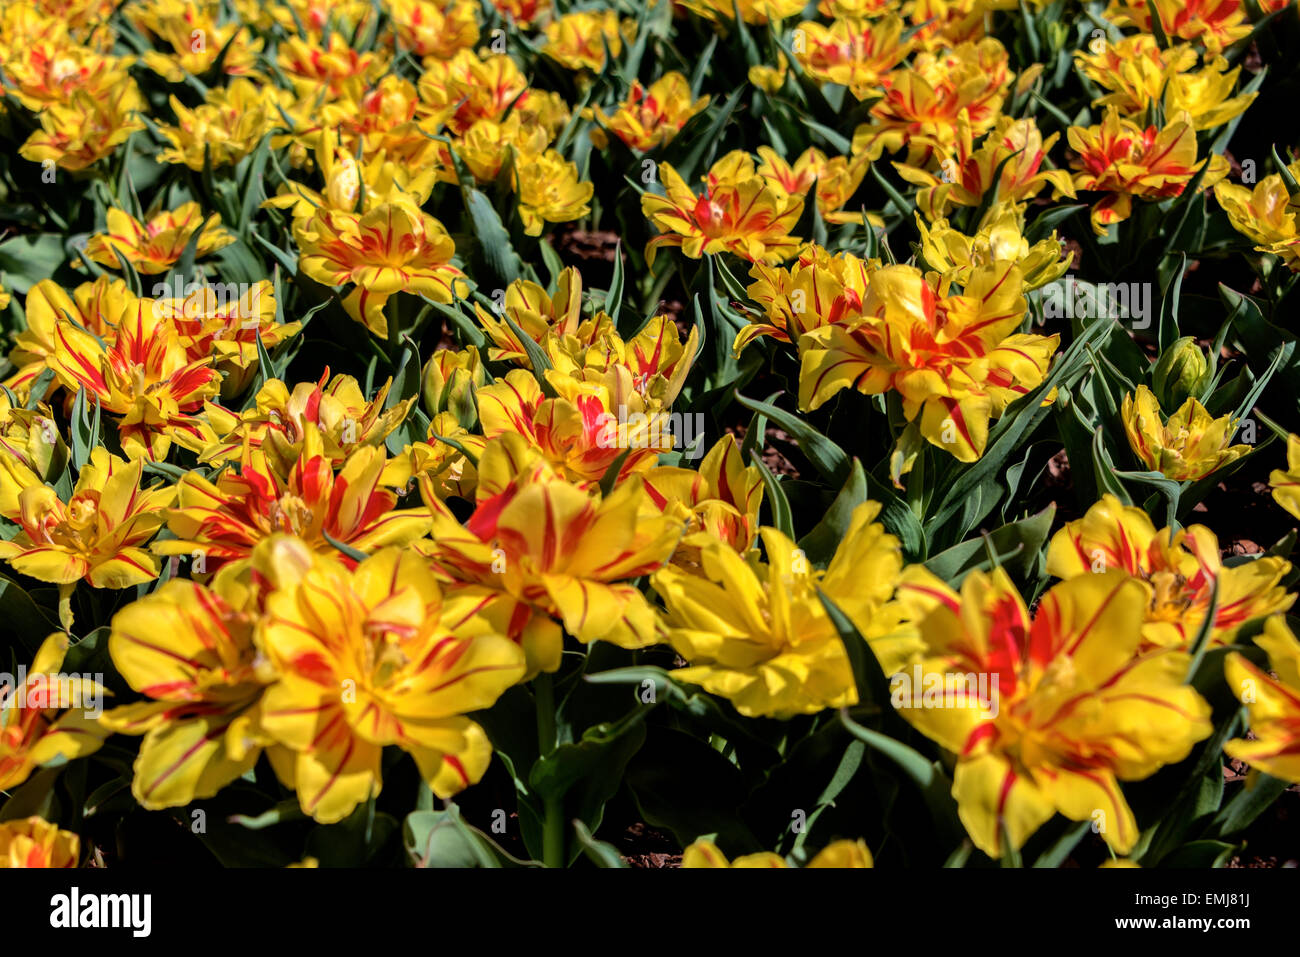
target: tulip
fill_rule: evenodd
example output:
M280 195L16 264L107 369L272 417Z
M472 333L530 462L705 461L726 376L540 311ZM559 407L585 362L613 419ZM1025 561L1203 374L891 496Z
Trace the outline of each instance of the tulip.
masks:
M1267 654L1271 674L1257 667L1241 654L1232 652L1225 661L1225 677L1230 688L1247 709L1251 739L1232 739L1223 748L1228 755L1270 775L1300 784L1300 642L1287 625L1284 616L1279 615L1269 619L1262 634L1254 640Z
M1043 595L1033 619L1004 570L971 572L957 594L927 573L911 583L927 611L918 619L925 655L919 667L924 685L943 689L934 702L917 691L901 697L900 712L913 726L957 756L952 790L960 818L976 847L991 857L1000 857L1005 847L1018 849L1057 812L1074 821L1090 821L1115 854L1127 854L1137 843L1140 830L1118 782L1144 779L1163 766L1181 761L1212 731L1209 706L1184 680L1191 657L1167 650L1141 656L1142 624L1150 593L1148 586L1118 570L1080 576L1057 585ZM988 676L977 694L974 678Z
M96 682L84 677L59 674L69 643L66 634L54 633L42 643L23 682L0 689L0 790L11 791L23 783L40 766L54 763L60 759L68 761L91 754L99 749L108 733L98 724L99 715L96 706L105 690Z
M85 254L92 260L110 268L121 269L123 259L137 272L146 275L166 272L181 259L192 236L202 228L202 232L196 244L195 258L203 258L234 242L237 237L221 226L221 216L215 213L204 220L198 202L188 202L172 211L159 213L145 222L139 221L121 209L111 208L106 213L107 233L92 235L88 241Z
M768 564L746 559L720 540L700 545L699 573L672 565L654 574L651 585L666 603L664 627L668 641L689 663L673 677L729 699L740 715L785 718L857 703L857 693L847 653L818 593L825 593L851 620L888 674L897 669L912 651L915 641L899 630L899 611L890 601L903 566L900 542L875 521L881 506L868 501L854 511L848 531L825 571L815 568L799 548L775 528L759 529Z
M0 542L0 556L19 572L43 581L70 586L83 579L94 587L120 589L151 581L158 576L158 562L143 546L162 525L161 510L174 499L174 488L141 488L144 460L123 461L97 446L78 476L71 498L65 503L48 485L39 484L25 488L17 497L18 512L6 516L20 525L20 531L8 541Z
M1223 566L1218 539L1207 527L1196 525L1177 530L1156 528L1142 509L1125 505L1109 494L1089 509L1083 518L1066 524L1048 543L1047 573L1065 579L1116 569L1150 584L1153 593L1142 624L1144 651L1161 647L1189 651L1202 628L1217 587L1215 617L1210 626L1207 648L1232 644L1239 630L1248 622L1288 609L1295 600L1280 583L1291 571L1291 564L1280 557L1262 556L1237 565Z
M0 868L77 868L80 855L80 837L75 833L63 830L37 816L0 822Z
M1210 370L1205 355L1192 337L1182 337L1169 346L1161 356L1152 371L1153 390L1162 407L1179 407L1188 397L1198 397L1210 378Z
M1248 454L1252 449L1247 445L1228 446L1237 423L1228 414L1215 420L1195 398L1189 396L1181 407L1164 422L1156 396L1144 385L1139 385L1135 394L1126 395L1122 404L1121 415L1130 446L1137 458L1148 468L1177 481L1200 479Z
M262 645L279 675L262 698L261 722L267 733L292 754L272 764L283 782L297 791L301 809L320 823L336 823L381 790L383 749L393 744L413 757L421 776L436 796L446 799L479 780L488 768L492 749L484 730L465 715L488 707L525 673L524 652L504 635L506 607L494 619L483 612L486 590L460 589L445 594L420 556L390 548L347 570L340 562L314 555L292 537L271 538L253 565L270 584L260 631Z

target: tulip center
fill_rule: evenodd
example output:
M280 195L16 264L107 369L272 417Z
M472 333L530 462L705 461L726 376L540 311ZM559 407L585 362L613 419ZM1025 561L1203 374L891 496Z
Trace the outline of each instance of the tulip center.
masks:
M384 687L409 664L410 660L397 641L388 635L380 635L371 639L367 647L369 669L372 687Z
M91 491L75 495L67 507L67 524L77 533L94 528L96 523L98 508L99 493Z
M1149 612L1152 617L1158 620L1178 622L1182 620L1193 599L1187 587L1187 579L1181 574L1168 571L1155 571L1146 576L1154 591Z
M271 504L268 517L274 530L288 532L301 536L312 527L315 517L314 512L303 499L287 492Z

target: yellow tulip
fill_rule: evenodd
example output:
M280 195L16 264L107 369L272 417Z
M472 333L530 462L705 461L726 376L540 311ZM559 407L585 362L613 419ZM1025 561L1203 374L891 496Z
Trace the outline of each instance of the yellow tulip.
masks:
M108 733L99 724L98 706L105 691L97 682L83 676L61 674L60 670L69 645L67 635L56 633L46 638L38 650L22 684L12 684L0 690L0 790L10 791L18 787L40 766L60 758L71 760L91 754L99 749Z
M928 227L919 215L917 223L921 238L921 258L945 280L965 285L977 269L997 263L1011 263L1020 271L1025 291L1039 288L1055 281L1067 272L1071 264L1071 256L1062 257L1062 246L1055 233L1031 246L1024 237L1023 214L1010 204L1001 204L989 210L975 236L968 236L952 228L942 217Z
M281 478L261 451L246 449L238 470L225 470L212 482L197 471L187 472L177 484L178 506L165 512L168 527L175 537L155 544L156 554L203 558L200 573L213 571L227 563L247 561L258 543L278 532L293 533L309 548L331 555L336 550L330 539L367 554L389 545L404 545L427 533L432 522L427 508L396 509L397 495L380 483L387 459L383 447L364 446L351 453L337 470L325 453L318 429L308 427L300 456L286 478Z
M743 558L728 545L717 540L700 546L700 574L671 565L653 575L652 586L666 604L665 637L689 664L673 676L729 699L739 713L748 717L767 716L783 719L856 703L857 695L848 655L817 591L821 590L848 616L889 674L902 665L916 644L899 626L900 609L890 601L904 564L899 541L874 522L881 506L868 501L854 511L850 527L825 571L815 568L796 545L774 528L759 529L767 557L766 564Z
M505 592L563 621L566 630L583 643L602 639L626 648L641 648L656 642L654 611L643 593L629 582L660 567L671 557L685 528L680 516L645 514L640 480L633 478L619 484L604 498L594 484L584 491L564 480L519 434L507 433L489 442L480 460L476 510L463 526L445 510L435 510L432 555L436 567L449 579L483 584Z
M1292 272L1300 270L1300 202L1291 197L1280 174L1265 176L1253 189L1222 181L1214 187L1215 197L1226 212L1233 227L1256 243L1256 249L1278 255ZM1293 176L1300 175L1300 161L1288 167Z
M317 382L300 382L291 389L279 379L268 380L255 396L253 404L237 416L210 402L205 410L219 440L205 447L199 459L203 463L240 462L245 445L265 453L269 466L281 477L287 477L301 456L308 434L313 431L322 443L321 451L337 468L357 449L382 446L388 435L406 418L415 397L399 401L386 408L391 379L376 386L373 399L367 399L355 377L347 375L331 376L327 367Z
M347 570L340 562L317 556L295 539L281 535L269 541L254 559L254 568L271 584L260 629L260 643L279 675L263 695L261 719L264 730L293 754L272 763L283 782L297 791L302 810L323 824L339 821L380 790L382 749L393 744L411 755L434 795L446 799L479 780L487 769L492 748L483 729L464 715L488 707L525 673L525 655L505 634L508 606L498 605L494 618L485 609L486 589L461 588L445 594L419 554L388 549Z
M1287 447L1287 470L1273 470L1270 474L1269 481L1274 501L1294 516L1300 518L1300 436L1289 433Z
M884 96L871 106L869 122L858 127L853 134L852 153L863 153L874 162L885 152L896 152L906 146L908 166L926 167L936 155L948 155L957 142L959 123L963 114L975 140L991 130L1000 115L1002 103L1014 76L1009 67L1007 52L1000 42L989 36L974 42L963 42L939 55L927 51L918 55L910 66L900 67L883 78Z
M697 840L684 850L681 868L785 868L789 866L784 858L772 852L763 852L740 856L730 862L712 841ZM863 841L845 840L834 841L816 855L804 866L808 868L873 868L872 856Z
M738 333L732 348L738 354L755 338L766 336L803 348L803 334L822 326L835 324L850 326L863 316L862 310L870 275L882 266L878 259L863 260L847 252L832 254L820 246L811 244L801 250L796 262L787 267L756 264L750 269L754 281L747 289L749 297L764 308L765 317L748 325Z
M301 251L300 266L303 273L324 284L333 286L348 283L356 285L342 303L353 318L364 323L371 332L383 339L389 332L383 309L390 296L402 291L448 303L468 292L461 270L451 263L456 246L440 222L405 202L378 206L363 215L318 209L310 219L295 222L294 235Z
M78 866L80 854L80 837L76 833L63 830L37 816L0 822L0 868L74 868Z
M230 574L220 576L211 588L191 581L172 580L118 612L112 620L108 647L117 671L145 700L113 709L101 717L101 725L116 733L144 736L134 768L132 793L143 807L153 809L180 806L211 796L252 768L270 740L260 728L258 702L272 675L260 659L253 639L257 616L253 592Z
M177 116L176 126L159 124L159 132L171 144L157 155L159 162L181 164L200 173L208 162L213 168L235 164L254 151L264 135L284 123L279 108L292 108L293 96L288 91L267 85L260 86L244 76L231 81L229 85L210 88L200 104L190 109L174 96L170 98L171 111Z
M811 21L802 22L797 29L802 32L803 43L794 50L795 57L809 75L818 80L847 87L858 100L866 100L877 94L884 76L898 65L911 52L912 40L903 38L903 22L896 14L890 14L878 20L848 17L835 19L827 26Z
M816 409L845 387L870 395L897 391L907 420L918 421L923 438L964 462L973 462L983 454L991 419L1043 381L1060 337L1015 333L1027 313L1020 270L1010 263L1000 262L975 269L961 294L945 294L946 286L936 290L917 267L886 266L871 274L859 318L855 323L820 326L803 335L799 383L801 408Z
M1131 449L1147 468L1179 481L1200 479L1248 454L1252 450L1249 445L1228 446L1237 423L1228 415L1214 419L1195 398L1189 397L1179 409L1164 421L1155 395L1144 385L1139 385L1135 394L1127 394L1123 401L1121 415Z
M16 570L39 580L69 586L84 578L92 587L122 589L150 581L158 576L158 561L143 547L162 524L161 511L174 499L174 488L141 488L143 460L123 461L98 446L79 475L71 498L65 504L49 486L41 484L26 488L18 496L18 513L6 516L20 525L20 531L11 539L0 543L0 556Z
M1246 622L1289 609L1295 600L1280 583L1292 570L1289 561L1266 555L1235 566L1222 565L1218 540L1210 529L1197 525L1176 530L1156 528L1142 509L1124 505L1112 495L1106 495L1080 519L1066 524L1050 541L1047 553L1047 573L1066 579L1118 569L1151 585L1151 599L1142 624L1144 651L1161 647L1189 651L1209 612L1212 594L1217 585L1217 604L1208 647L1229 645Z
M695 469L675 467L655 467L642 474L648 507L664 513L681 514L687 522L687 531L672 560L675 564L698 569L701 559L701 549L711 542L721 542L742 554L750 548L756 535L764 487L758 467L744 464L739 445L731 436L723 436Z
M131 291L124 280L101 276L93 282L82 283L70 294L51 280L43 280L30 287L24 304L27 329L18 333L9 359L19 370L3 383L22 400L27 399L32 381L47 368L58 347L55 331L60 320L70 319L77 325L105 340L115 339L118 328L124 321L137 315L143 301Z
M1200 131L1215 128L1243 113L1259 94L1251 93L1234 96L1240 67L1230 70L1224 57L1207 57L1204 69L1196 70L1199 59L1192 46L1184 44L1162 50L1152 34L1141 33L1112 42L1106 42L1100 53L1080 51L1074 54L1076 65L1084 75L1108 92L1094 101L1094 107L1116 106L1126 116L1138 120L1152 103L1161 103L1168 117L1184 111L1191 115L1195 130Z
M1121 116L1114 106L1107 108L1100 124L1085 128L1072 125L1067 132L1070 147L1079 155L1071 164L1076 170L1074 186L1077 190L1105 192L1106 196L1093 206L1091 216L1094 232L1103 236L1109 226L1130 218L1134 196L1156 199L1180 195L1206 161L1197 161L1197 142L1190 115L1186 113L1174 114L1163 128L1141 125ZM1212 185L1211 171L1207 171L1205 186Z
M1300 643L1287 625L1284 616L1279 615L1269 619L1262 634L1254 642L1267 652L1270 674L1262 670L1238 653L1231 653L1225 661L1225 677L1230 688L1247 709L1251 738L1229 740L1223 748L1229 756L1271 775L1295 783L1300 783Z
M110 268L121 269L123 259L140 274L153 274L166 272L179 261L191 238L202 225L203 230L197 243L196 258L203 258L234 242L237 237L221 226L221 216L215 212L204 221L198 202L188 202L169 212L162 212L142 223L121 209L111 208L106 213L106 233L92 235L87 242L86 254L92 260Z
M792 197L757 174L752 157L742 151L733 151L717 161L704 178L705 190L699 197L668 162L659 165L665 191L664 197L648 192L641 194L642 213L662 232L647 243L646 258L652 264L660 246L678 246L688 258L699 259L702 255L729 251L751 262L773 264L789 259L797 250L798 240L789 233L802 216L803 198Z
M623 39L617 14L612 9L601 12L591 11L566 14L548 24L544 31L546 42L542 47L542 52L570 70L587 69L598 72L604 68L607 47L610 55L617 57L621 54Z
M508 361L531 368L524 346L505 318L518 326L526 336L538 343L545 341L550 332L561 338L578 333L582 320L582 276L576 268L568 267L560 273L554 298L538 284L523 279L514 281L506 287L500 306L492 312L475 303L476 318L493 344L487 352L490 359Z
M977 133L964 113L958 117L956 139L949 154L941 155L934 169L901 164L898 169L904 179L921 187L916 196L917 208L930 220L942 219L953 206L976 207L996 188L998 201L1021 207L1049 185L1057 195L1075 196L1070 174L1065 170L1044 168L1044 161L1060 135L1055 134L1044 139L1032 117L1017 119L1004 115L998 118L995 126L976 149L974 143Z
M1238 0L1111 0L1103 15L1106 20L1120 27L1134 26L1144 33L1152 34L1152 10L1158 17L1165 36L1172 40L1194 40L1212 55L1217 55L1227 47L1250 34L1251 26L1246 20L1246 12Z
M689 84L685 76L679 72L672 71L663 74L647 89L634 80L625 100L609 114L597 109L594 114L601 126L618 136L629 148L644 152L668 144L689 120L708 106L709 96L692 99Z
M1092 821L1098 833L1117 854L1126 854L1138 841L1138 826L1118 782L1146 778L1162 766L1179 762L1212 730L1209 705L1183 680L1191 657L1181 652L1161 651L1141 656L1142 623L1150 598L1150 587L1118 570L1080 576L1057 585L1043 595L1033 619L1004 570L971 572L957 594L926 572L909 583L916 606L927 610L920 618L920 633L926 648L922 662L893 679L894 704L911 724L957 757L953 788L960 818L976 847L996 859L1006 845L1017 849L1057 812L1074 821Z
M218 395L221 377L208 356L197 360L190 358L175 327L150 300L137 300L130 314L123 317L111 345L69 320L59 320L53 328L54 352L47 360L59 383L74 392L82 389L106 411L117 417L122 448L131 459L164 460L174 442L195 451L216 439L209 424L199 415L205 400Z
M594 184L580 180L577 166L552 148L538 154L520 156L515 166L513 182L518 198L518 212L527 236L541 236L545 223L571 222L589 214Z
M24 160L41 164L51 160L60 168L73 172L83 170L111 154L133 134L145 128L139 114L146 104L134 82L128 77L119 82L103 100L93 98L84 90L74 90L69 102L51 104L39 114L40 128L34 131L17 151Z

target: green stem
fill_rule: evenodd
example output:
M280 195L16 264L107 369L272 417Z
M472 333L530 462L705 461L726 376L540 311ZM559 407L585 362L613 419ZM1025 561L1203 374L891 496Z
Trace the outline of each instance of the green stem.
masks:
M537 717L539 755L543 757L553 753L557 743L555 703L552 676L544 671L534 679L533 686ZM543 861L547 867L558 868L564 866L564 816L562 796L545 799L544 806Z

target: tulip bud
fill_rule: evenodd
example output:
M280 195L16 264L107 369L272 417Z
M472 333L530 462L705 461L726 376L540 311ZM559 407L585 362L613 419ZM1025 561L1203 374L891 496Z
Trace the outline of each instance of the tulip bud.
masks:
M1171 411L1180 407L1189 395L1198 397L1211 373L1205 356L1192 337L1183 337L1171 345L1160 357L1152 373L1154 390L1162 407Z
M1069 37L1069 28L1067 24L1059 22L1052 22L1048 24L1047 33L1049 48L1054 52L1063 49Z
M326 185L325 194L331 206L336 209L352 211L355 207L360 194L361 178L357 163L353 157L340 151L335 158L335 165Z
M425 410L431 418L442 412L452 412L463 427L471 429L477 420L474 391L486 383L486 375L476 348L471 346L460 352L445 349L436 351L424 368L422 387L422 397Z

